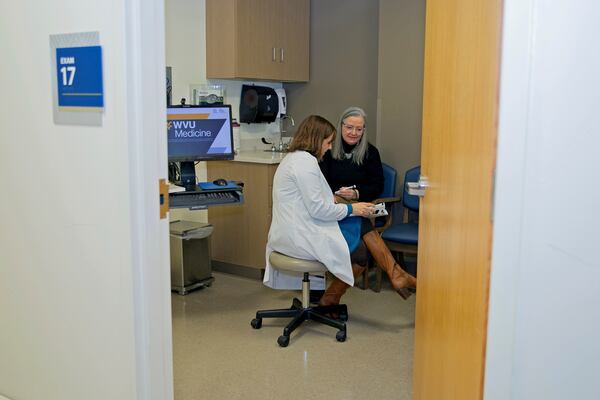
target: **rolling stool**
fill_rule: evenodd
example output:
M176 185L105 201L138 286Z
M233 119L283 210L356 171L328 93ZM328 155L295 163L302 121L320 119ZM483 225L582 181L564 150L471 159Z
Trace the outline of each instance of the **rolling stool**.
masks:
M302 286L302 302L296 298L293 299L292 306L288 309L261 310L256 312L256 318L251 321L251 326L255 329L260 329L262 325L262 318L293 318L284 329L282 334L277 340L278 344L283 348L288 346L291 333L306 320L310 320L331 326L338 329L336 339L341 342L346 341L346 322L348 318L347 306L342 304L327 306L315 306L311 307L309 300L310 288L309 273L316 273L325 274L327 268L321 263L317 261L311 261L290 257L277 252L272 252L269 259L272 267L283 270L295 272L302 272L304 275ZM339 320L325 316L328 314L335 314L340 316Z

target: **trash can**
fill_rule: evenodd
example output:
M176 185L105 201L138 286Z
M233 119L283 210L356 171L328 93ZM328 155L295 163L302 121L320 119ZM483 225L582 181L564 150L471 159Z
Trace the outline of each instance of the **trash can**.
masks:
M212 275L210 249L210 236L213 230L212 224L178 220L170 222L170 247L171 269L171 289L181 295L185 295L191 291L198 288L210 286L214 279Z

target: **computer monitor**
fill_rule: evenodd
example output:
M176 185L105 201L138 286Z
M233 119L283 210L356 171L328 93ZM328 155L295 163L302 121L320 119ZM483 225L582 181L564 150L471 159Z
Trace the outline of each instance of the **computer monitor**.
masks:
M232 125L231 120L231 105L214 105L190 106L185 105L167 107L168 162L180 162L180 168L181 184L188 190L197 190L194 162L198 161L221 160L230 160L234 158Z

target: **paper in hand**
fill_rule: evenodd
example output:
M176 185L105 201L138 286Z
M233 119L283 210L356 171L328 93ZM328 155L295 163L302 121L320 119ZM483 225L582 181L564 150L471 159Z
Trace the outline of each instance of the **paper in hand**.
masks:
M374 206L374 208L373 215L377 217L382 216L386 216L389 214L388 213L385 207L385 203L379 203Z

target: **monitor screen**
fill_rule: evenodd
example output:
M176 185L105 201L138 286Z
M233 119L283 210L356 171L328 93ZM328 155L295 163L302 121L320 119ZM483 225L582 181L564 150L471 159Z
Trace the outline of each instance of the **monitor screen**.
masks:
M211 106L172 106L167 109L168 157L170 162L183 161L224 160L232 160L234 156L233 145L233 136L231 120L231 105L213 105Z

